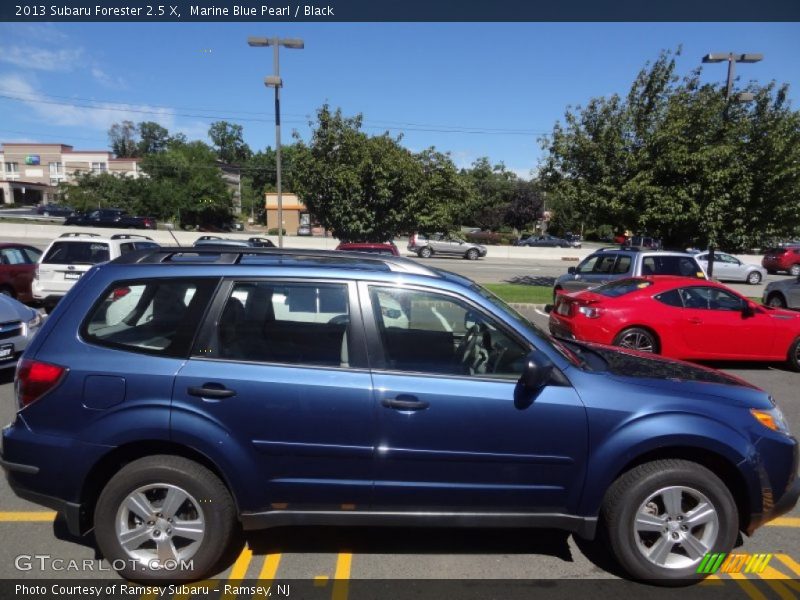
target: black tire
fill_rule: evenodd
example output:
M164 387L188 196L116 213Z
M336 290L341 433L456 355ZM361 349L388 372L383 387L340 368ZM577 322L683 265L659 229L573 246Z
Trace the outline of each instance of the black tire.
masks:
M800 372L800 336L790 345L787 357L787 365L789 369L796 372Z
M422 258L429 258L432 256L433 252L431 248L429 247L423 247L423 248L419 250L418 255Z
M637 327L632 327L623 330L615 337L612 343L613 345L627 348L643 352L659 353L659 343L655 334L648 330Z
M800 276L800 264L795 264L790 267L789 272L790 275L795 277Z
M715 474L701 465L686 460L668 459L643 464L622 475L607 491L602 508L602 518L613 554L623 569L636 579L658 584L675 586L689 584L705 576L695 571L706 553L730 552L736 542L739 526L738 510L730 491ZM713 512L692 513L704 501ZM698 522L693 527L691 521Z
M786 308L787 304L785 298L779 293L773 293L768 296L766 305L776 308Z
M101 493L95 509L94 521L96 541L104 557L116 569L122 577L135 581L195 580L209 575L233 540L236 521L236 510L230 494L220 479L202 465L181 457L166 455L157 455L140 459L126 465L113 476ZM169 543L174 557L181 552L176 569L159 568L156 552L156 541L164 543L163 539ZM132 540L130 552L123 547L118 535L142 532ZM130 496L141 500L141 513L135 513L125 502ZM182 529L191 535L186 537L173 533L172 527ZM173 506L168 506L170 497L166 494L174 494ZM196 536L200 530L200 540L191 538Z
M761 282L762 278L761 273L757 271L752 271L747 274L746 283L753 285L757 285Z
M479 257L479 252L477 249L473 248L466 252L465 257L468 260L477 260Z

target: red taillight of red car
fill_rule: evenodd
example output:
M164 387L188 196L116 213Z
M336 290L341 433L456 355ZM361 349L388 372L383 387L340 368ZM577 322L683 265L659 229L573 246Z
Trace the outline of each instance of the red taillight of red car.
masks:
M15 379L15 388L18 406L21 409L31 404L59 385L67 369L61 366L35 360L23 359L18 363Z
M115 288L111 294L112 298L111 297L112 302L120 299L124 297L130 293L130 287L122 287L120 288Z

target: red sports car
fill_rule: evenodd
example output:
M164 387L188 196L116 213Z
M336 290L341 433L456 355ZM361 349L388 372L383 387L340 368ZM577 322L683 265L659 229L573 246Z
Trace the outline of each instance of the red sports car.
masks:
M641 351L658 353L668 357L691 360L722 360L785 361L792 370L800 371L800 313L758 305L723 285L710 281L676 277L657 276L632 278L614 281L592 289L570 294L560 294L550 312L549 329L556 336L578 340L625 347Z

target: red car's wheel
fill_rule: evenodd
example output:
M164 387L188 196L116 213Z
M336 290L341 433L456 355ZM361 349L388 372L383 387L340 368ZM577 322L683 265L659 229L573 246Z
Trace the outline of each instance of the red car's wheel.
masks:
M658 353L658 341L655 335L651 332L645 329L636 327L632 327L624 330L617 335L613 341L613 345L619 346L643 352Z

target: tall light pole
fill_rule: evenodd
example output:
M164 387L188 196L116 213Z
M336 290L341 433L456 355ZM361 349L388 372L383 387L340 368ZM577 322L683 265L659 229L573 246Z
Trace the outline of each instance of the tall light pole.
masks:
M763 54L759 53L747 53L739 54L731 52L727 53L709 53L702 58L702 63L716 63L728 61L727 81L725 99L729 102L732 88L736 63L754 63L763 60ZM713 276L714 254L716 239L709 245L708 264L708 274L709 279ZM743 92L736 96L735 100L745 102L753 100L753 93ZM727 103L724 115L727 121L728 109Z
M295 49L304 49L303 39L274 37L270 38L249 36L248 44L253 47L273 46L273 63L274 75L265 77L264 84L268 87L275 87L275 113L276 135L276 178L278 213L278 247L283 248L283 215L281 177L281 144L280 121L280 90L282 83L279 73L279 46Z

